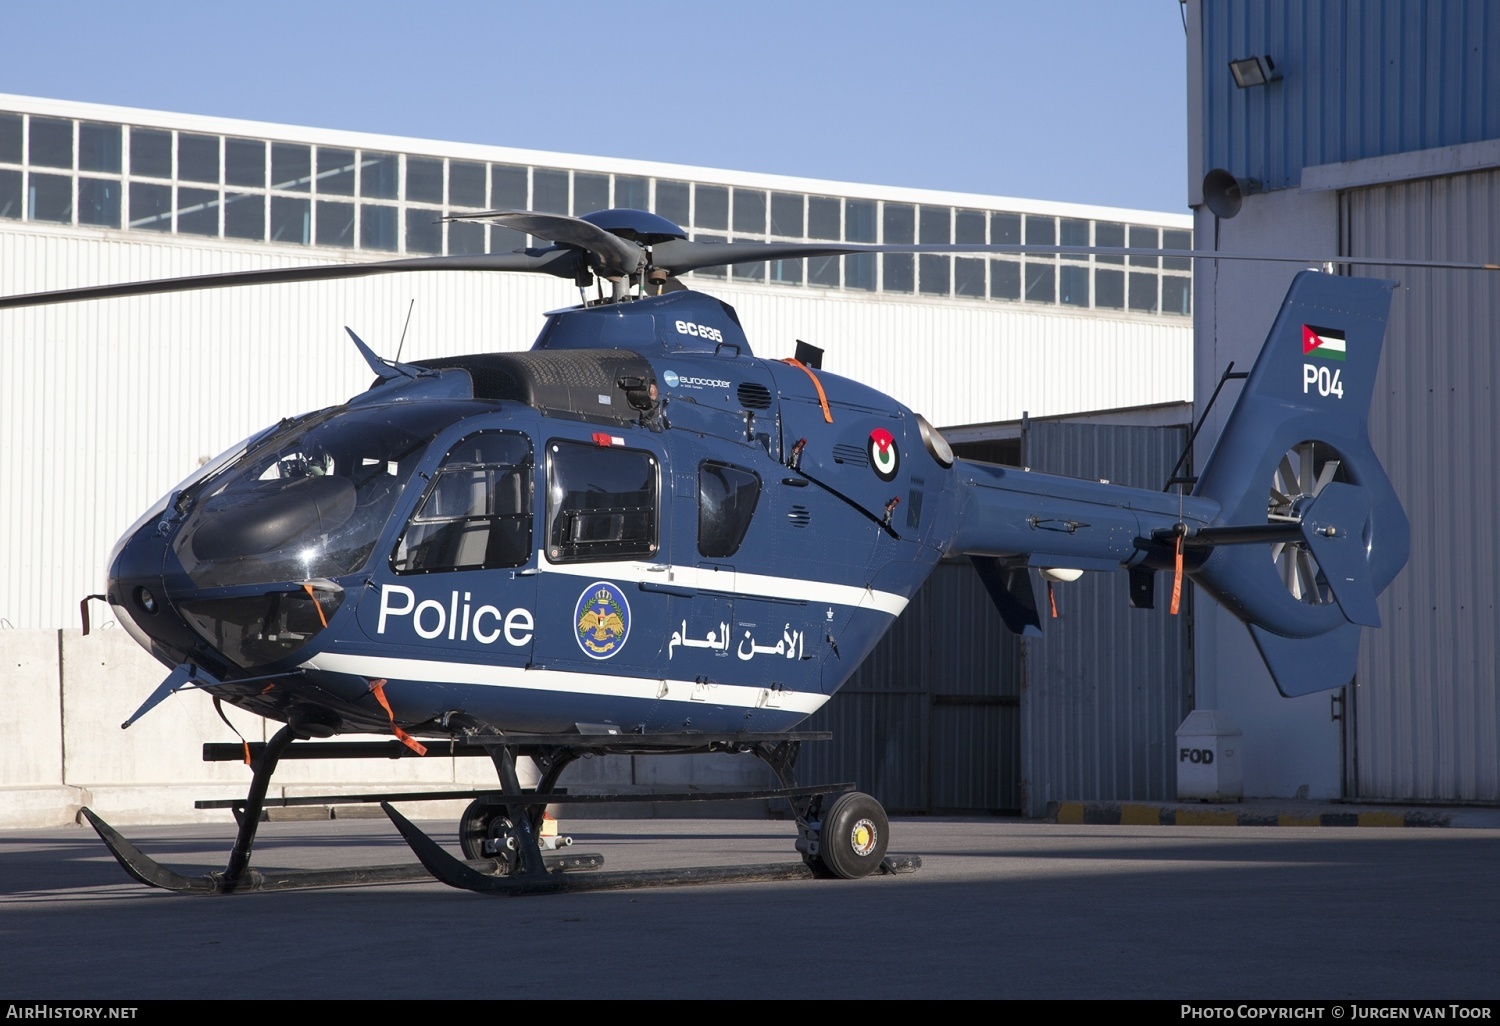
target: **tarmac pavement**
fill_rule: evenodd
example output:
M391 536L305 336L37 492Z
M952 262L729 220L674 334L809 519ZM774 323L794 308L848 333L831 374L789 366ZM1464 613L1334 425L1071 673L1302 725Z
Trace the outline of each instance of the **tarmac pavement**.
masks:
M129 880L89 828L0 832L0 999L301 998L899 998L1434 999L1483 1001L1500 997L1500 832L1455 824L1443 829L1102 824L985 819L903 818L893 824L892 851L920 853L925 866L913 875L676 887L523 897L476 895L431 882L208 897L179 896ZM609 870L793 861L794 824L774 820L565 820L576 850L601 852ZM255 866L316 868L413 860L395 828L382 818L267 822L256 845ZM153 857L191 874L222 868L234 830L224 824L139 828L125 832ZM455 845L453 823L424 823L436 840Z

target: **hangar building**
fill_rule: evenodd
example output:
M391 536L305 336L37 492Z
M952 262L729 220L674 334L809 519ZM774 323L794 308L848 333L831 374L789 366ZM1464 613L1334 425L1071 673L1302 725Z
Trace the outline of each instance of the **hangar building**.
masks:
M1412 531L1411 561L1379 602L1383 629L1365 632L1356 680L1340 693L1287 700L1276 697L1242 626L1200 602L1194 640L1198 709L1217 710L1241 730L1246 794L1444 802L1500 802L1500 632L1497 628L1497 439L1500 435L1500 365L1494 350L1500 327L1500 280L1494 272L1414 269L1400 259L1497 263L1500 217L1500 11L1486 0L1325 2L1294 0L1188 0L1190 199L1199 246L1229 252L1392 258L1390 267L1346 267L1346 271L1397 280L1371 423L1373 443L1405 505ZM1231 359L1243 368L1258 348L1297 265L1200 261L1195 273L1195 396L1208 397ZM1242 204L1236 212L1222 185L1204 179L1216 168L1239 179ZM1204 438L1216 436L1228 404L1210 412Z

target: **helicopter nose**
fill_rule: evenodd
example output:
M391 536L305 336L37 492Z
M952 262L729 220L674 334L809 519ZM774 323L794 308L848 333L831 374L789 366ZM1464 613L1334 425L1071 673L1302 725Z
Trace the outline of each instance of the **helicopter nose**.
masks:
M107 596L119 622L137 642L171 665L184 661L198 640L174 612L164 573L170 533L165 523L152 519L138 525L118 543L112 557L107 577Z
M261 667L292 655L325 630L344 600L343 588L328 580L270 583L248 582L232 587L196 584L172 552L178 532L169 518L140 525L118 544L109 572L108 597L122 625L141 644L169 666L191 661L223 677L235 667L245 669Z

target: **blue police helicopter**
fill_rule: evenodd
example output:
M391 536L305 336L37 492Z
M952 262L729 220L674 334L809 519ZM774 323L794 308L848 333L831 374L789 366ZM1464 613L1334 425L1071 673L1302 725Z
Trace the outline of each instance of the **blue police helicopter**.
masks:
M610 210L580 218L523 211L474 215L553 243L521 252L223 274L6 297L0 307L202 288L433 270L528 271L612 286L608 295L549 315L531 351L402 362L383 360L350 333L377 380L345 404L281 421L206 464L139 518L112 552L107 597L124 627L172 672L137 714L188 686L286 725L265 745L244 746L255 772L248 798L231 802L241 828L225 872L189 878L153 861L87 809L86 814L124 867L143 883L205 893L397 878L411 867L262 875L248 863L269 780L280 758L421 754L429 743L494 760L502 786L477 795L459 826L465 860L454 858L393 809L395 800L454 794L310 797L303 802L381 801L430 874L470 890L535 891L614 885L595 857L545 850L536 835L547 803L640 798L570 792L555 785L572 760L594 753L750 752L770 765L781 786L729 797L786 797L799 823L797 872L856 877L918 865L887 852L889 825L878 801L845 785L798 787L793 773L799 744L827 736L793 731L846 682L943 557L968 556L1011 631L1039 633L1041 574L1126 569L1132 605L1151 606L1158 571L1193 581L1246 623L1281 692L1292 696L1345 684L1353 675L1361 626L1379 626L1376 598L1407 561L1409 528L1401 506L1368 441L1367 421L1393 282L1305 271L1297 276L1211 457L1188 494L1149 491L958 459L932 424L890 397L822 369L811 346L786 361L757 357L732 307L681 285L676 274L722 264L862 252L1017 248L690 242L676 224L644 211ZM521 788L514 763L522 755L537 761L541 782ZM395 735L385 742L317 742L348 733ZM205 757L238 758L241 746L207 745Z

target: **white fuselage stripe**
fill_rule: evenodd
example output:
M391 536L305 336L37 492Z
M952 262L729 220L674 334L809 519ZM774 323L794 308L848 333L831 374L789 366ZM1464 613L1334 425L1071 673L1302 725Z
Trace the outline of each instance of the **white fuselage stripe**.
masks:
M570 575L595 580L628 581L641 584L747 596L831 604L883 612L893 617L899 615L909 602L898 594L863 587L792 577L752 574L739 571L718 571L707 567L629 562L552 563L539 551L538 564L542 573Z
M353 674L370 679L409 680L636 699L651 701L697 701L746 709L765 708L810 714L827 702L827 696L805 692L775 691L766 688L657 678L647 678L447 661L331 653L322 653L301 664L304 669Z

